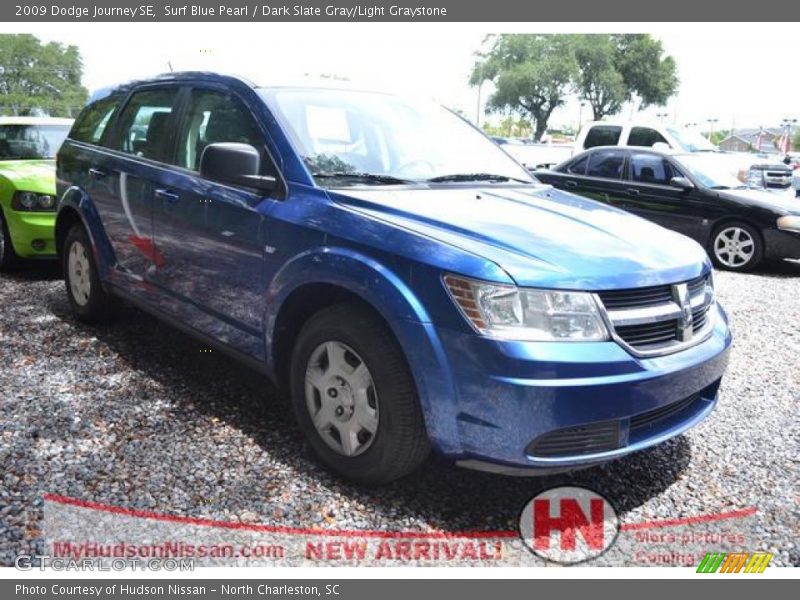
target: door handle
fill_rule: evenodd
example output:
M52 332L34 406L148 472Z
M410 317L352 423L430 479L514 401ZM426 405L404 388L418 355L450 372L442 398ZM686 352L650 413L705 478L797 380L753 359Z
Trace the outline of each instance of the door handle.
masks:
M96 168L89 168L88 172L94 179L99 180L103 178L108 174L105 170Z
M564 185L569 188L576 188L578 184L574 181L566 181Z
M629 194L628 195L637 197L640 195L640 191L637 189L633 188L629 188L625 191Z
M155 197L159 199L163 200L171 204L177 202L180 198L178 194L170 190L166 189L156 189L154 193Z

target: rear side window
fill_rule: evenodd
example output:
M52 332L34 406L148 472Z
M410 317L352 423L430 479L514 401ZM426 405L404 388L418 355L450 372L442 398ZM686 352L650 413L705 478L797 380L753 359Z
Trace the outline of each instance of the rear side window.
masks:
M622 176L625 156L624 152L615 150L600 150L590 154L587 172L587 176L610 179L620 179Z
M584 144L584 149L600 146L613 146L618 144L622 130L622 126L612 126L598 125L591 128L586 137Z
M667 185L668 185L671 179L681 175L667 160L662 157L656 155L640 153L633 153L631 160L631 175L634 182Z
M115 94L97 101L85 107L75 122L69 134L70 138L77 141L92 144L99 144L114 113L119 106L123 98L122 94Z
M169 127L169 118L175 105L179 88L166 88L168 89L144 90L133 94L120 115L117 131L116 149L126 153L165 163L172 139Z
M667 140L657 131L648 127L633 127L629 135L628 142L628 146L651 147L657 143L663 143L668 144Z
M582 157L575 160L566 167L565 171L568 173L578 175L585 175L589 158L590 156L586 155Z

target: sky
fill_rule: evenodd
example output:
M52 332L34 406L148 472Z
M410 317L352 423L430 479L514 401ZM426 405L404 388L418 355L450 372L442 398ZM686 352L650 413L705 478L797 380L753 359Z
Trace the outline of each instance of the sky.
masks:
M662 40L666 52L677 60L681 85L679 93L666 107L652 109L640 116L679 124L696 123L708 129L707 118L720 119L715 128L775 126L784 118L800 118L800 45L796 40L796 24L567 24L301 23L171 24L116 23L112 24L71 23L67 24L3 24L0 30L7 33L29 32L46 39L79 46L85 63L84 85L90 90L135 78L146 77L171 70L208 69L241 74L261 84L295 82L326 75L343 76L359 87L428 96L450 107L463 110L473 120L478 106L477 90L466 83L474 58L488 32L647 32ZM552 116L550 127L573 125L590 118L588 107L582 111L577 100L572 100ZM491 91L490 85L482 90L484 101ZM632 115L627 107L622 116Z

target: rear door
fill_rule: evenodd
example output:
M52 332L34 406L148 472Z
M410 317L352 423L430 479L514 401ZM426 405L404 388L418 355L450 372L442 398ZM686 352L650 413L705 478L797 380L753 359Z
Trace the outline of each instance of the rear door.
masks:
M137 296L147 295L149 289L147 281L152 275L159 259L152 240L152 223L155 183L163 176L165 168L164 158L171 150L173 141L172 124L180 90L177 86L151 86L138 89L130 95L116 121L111 147L115 152L109 152L89 171L107 193L92 196L115 254L117 269L113 272L112 280L115 285Z
M157 249L162 256L152 280L163 290L162 307L204 333L256 358L264 358L263 325L265 295L264 258L266 239L266 217L275 198L265 198L255 190L207 180L198 173L204 147L217 142L238 142L252 145L261 152L262 175L279 175L267 151L265 134L245 102L236 95L222 88L194 87L187 92L177 132L177 141L170 177L162 179L155 191L154 232Z
M626 150L615 148L599 148L588 154L588 158L585 175L576 179L577 185L571 188L576 193L618 208L625 208L626 194L623 176L626 166L627 154Z

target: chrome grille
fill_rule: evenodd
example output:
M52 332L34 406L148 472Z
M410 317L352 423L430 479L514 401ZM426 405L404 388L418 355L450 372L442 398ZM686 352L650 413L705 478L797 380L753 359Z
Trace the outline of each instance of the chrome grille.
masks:
M607 324L615 340L633 354L640 356L651 356L670 353L689 347L705 339L713 326L712 320L709 316L715 300L710 275L705 275L679 284L653 286L635 289L604 291L596 294L603 308Z

